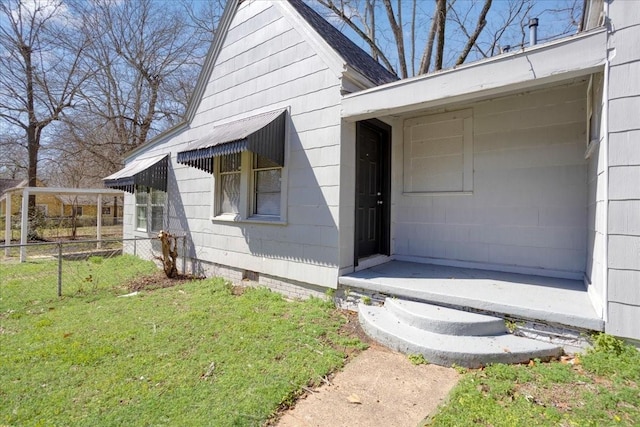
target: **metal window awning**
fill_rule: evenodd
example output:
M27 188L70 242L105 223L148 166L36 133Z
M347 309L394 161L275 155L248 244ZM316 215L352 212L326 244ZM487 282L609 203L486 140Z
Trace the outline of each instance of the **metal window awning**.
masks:
M169 158L169 153L161 155L133 161L124 168L117 172L103 179L105 187L118 189L132 193L135 191L135 186L140 185L145 186L164 191L166 192L167 188L167 181Z
M278 110L261 114L244 119L217 126L212 129L209 135L193 143L184 151L177 154L178 163L185 164L208 172L213 174L213 157L245 151L250 151L266 157L279 165L284 166L284 148L286 116L286 110Z

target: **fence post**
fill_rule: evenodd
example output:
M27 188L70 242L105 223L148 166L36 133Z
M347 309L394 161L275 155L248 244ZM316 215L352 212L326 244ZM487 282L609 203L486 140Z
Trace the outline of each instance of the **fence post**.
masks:
M10 247L12 239L12 230L11 226L12 214L12 209L11 205L12 193L7 191L5 202L6 206L5 215L5 257L9 258L10 252Z
M136 256L137 256L137 236L134 236L133 249L133 255Z
M183 240L182 245L182 274L186 274L186 249L187 237L185 234L182 239Z
M98 193L97 200L97 212L96 216L97 220L96 225L97 242L96 247L97 249L101 249L102 245L102 195Z
M20 263L25 262L27 255L27 237L29 224L28 219L28 214L29 206L28 202L29 196L28 186L23 189L22 201L21 214L21 222L20 253Z
M58 297L62 297L62 260L63 262L62 253L62 244L63 243L59 242L57 243L58 249L58 288L57 293Z

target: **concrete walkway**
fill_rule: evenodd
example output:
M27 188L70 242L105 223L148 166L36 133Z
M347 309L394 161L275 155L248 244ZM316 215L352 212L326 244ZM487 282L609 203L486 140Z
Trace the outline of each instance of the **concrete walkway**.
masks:
M364 427L417 426L419 422L435 411L446 398L449 392L458 381L459 376L455 370L434 365L412 365L407 356L381 347L375 344L346 365L343 371L337 373L329 385L323 385L305 398L297 402L295 407L284 414L276 425L280 427L307 427L311 426L324 427Z
M481 270L396 261L392 261L381 265L340 277L338 282L343 285L410 299L447 305L470 308L505 314L526 319L539 320L579 328L593 330L603 330L604 322L596 312L581 281Z

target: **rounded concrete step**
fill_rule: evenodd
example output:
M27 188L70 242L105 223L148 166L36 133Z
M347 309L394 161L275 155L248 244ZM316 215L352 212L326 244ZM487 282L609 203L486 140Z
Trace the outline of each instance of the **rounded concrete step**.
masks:
M407 354L421 354L431 363L446 366L457 365L470 368L476 368L493 363L524 363L531 359L538 358L544 360L561 355L562 349L554 345L508 334L495 336L459 336L440 334L427 331L405 324L383 307L366 306L360 303L359 310L359 316L361 324L366 333L377 341L391 348Z
M474 313L423 303L386 297L385 306L389 312L408 325L435 333L453 335L486 336L505 334L507 330L503 319L491 316Z

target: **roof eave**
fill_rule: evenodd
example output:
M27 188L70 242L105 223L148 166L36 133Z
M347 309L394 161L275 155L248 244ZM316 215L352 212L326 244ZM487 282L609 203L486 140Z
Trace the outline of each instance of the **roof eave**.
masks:
M345 63L343 74L343 78L346 77L350 79L354 84L364 90L379 86L379 83L373 82L368 78L364 75L352 67Z
M570 37L543 44L518 52L508 53L453 69L403 80L344 96L342 103L342 117L350 122L378 117L398 115L412 111L468 101L534 87L590 74L603 68L606 57L606 29L601 28Z

